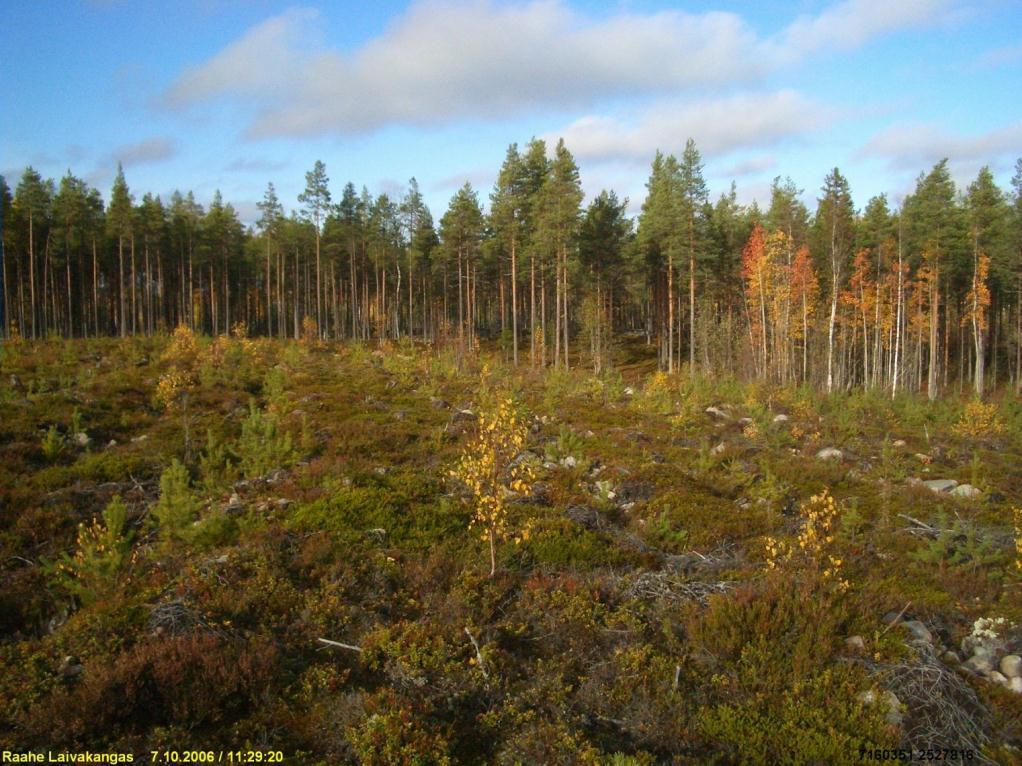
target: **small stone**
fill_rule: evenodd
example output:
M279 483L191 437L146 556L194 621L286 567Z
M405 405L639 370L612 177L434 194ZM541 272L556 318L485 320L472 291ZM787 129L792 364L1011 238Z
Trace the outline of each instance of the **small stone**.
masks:
M903 439L897 439L892 442L892 446L896 448L902 448L906 446L906 441Z
M774 416L773 421L776 424L789 422L789 416L785 414L781 413Z
M843 454L841 450L831 447L827 447L818 451L816 455L817 459L826 460L843 460Z
M384 476L387 472L387 468L382 466L377 466L379 467L374 468L374 473L380 476Z
M994 682L1006 687L1010 686L1008 678L998 671L995 670L988 673L987 678L992 682Z
M941 656L944 661L949 664L957 665L961 663L961 659L959 655L955 651L951 650L946 650Z
M450 404L443 399L431 396L430 398L431 406L435 409L450 409Z
M1008 688L1012 691L1018 694L1022 694L1022 677L1010 678Z
M144 434L139 436L131 438L131 443L136 443L146 441L148 438L148 434Z
M753 419L749 417L741 417L738 422L742 425L749 425L753 423Z
M885 625L890 625L901 621L901 613L892 611L889 611L883 616L882 621Z
M889 725L895 726L899 726L903 723L904 715L902 709L902 704L899 698L891 691L886 691L885 698L888 706L888 710L886 716L886 720Z
M933 479L923 481L922 485L931 491L937 493L948 493L959 485L955 479Z
M993 668L993 663L987 656L981 655L976 655L967 660L962 666L978 674L985 674L990 672Z
M860 652L865 652L865 643L863 637L859 635L853 635L855 636L850 636L845 639L845 644L848 649Z
M724 442L720 442L710 450L710 454L715 456L723 454L726 450L726 446Z
M112 439L108 442L107 447L108 449L117 446L118 442L114 439Z
M927 465L932 462L932 458L928 455L921 453L915 453L914 457L922 463Z
M962 651L965 656L976 656L985 658L993 664L996 662L996 657L1002 654L1005 650L1005 646L1004 641L999 638L981 637L970 635L963 638L961 644Z
M86 448L91 443L91 439L85 431L80 431L74 434L74 440L77 446L81 448Z
M588 430L584 433L584 437L588 439L594 438L595 434L592 430Z
M632 396L634 395L634 391L632 387L626 387L623 391L624 395L628 396Z
M951 490L950 494L957 497L964 498L974 498L982 494L981 490L969 484L962 484Z
M910 631L917 640L924 641L932 644L933 640L933 636L926 626L920 620L911 620L901 623L901 626Z
M730 416L720 408L714 406L710 406L705 409L706 414L708 414L716 418L721 419L730 419Z
M1010 679L1018 678L1022 677L1022 658L1018 655L1005 655L1001 660L999 666L1000 672Z
M568 468L573 468L577 466L577 459L573 456L570 455L565 457L560 461L562 466Z
M894 726L899 726L903 721L904 715L903 715L901 702L893 692L889 691L882 692L879 696L874 690L869 690L860 693L857 698L863 705L871 705L881 700L885 703L887 710L885 717L888 724Z

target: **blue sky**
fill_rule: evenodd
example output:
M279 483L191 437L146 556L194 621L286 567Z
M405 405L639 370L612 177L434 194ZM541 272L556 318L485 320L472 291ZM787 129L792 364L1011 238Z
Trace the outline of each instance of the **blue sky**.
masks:
M400 194L414 174L437 217L459 185L470 180L485 200L509 143L563 136L579 163L587 194L611 187L638 209L655 149L679 153L690 134L702 151L714 197L736 180L741 200L766 199L773 176L791 176L811 206L825 173L836 165L848 176L857 207L881 191L897 202L920 173L948 155L956 181L965 184L987 163L1005 189L1022 149L1022 10L1018 0L815 0L728 2L438 0L286 3L263 0L8 2L0 44L0 169L13 187L26 164L55 179L70 169L107 195L119 160L134 193L191 190L205 203L218 188L249 222L269 180L291 208L315 159L325 161L335 198L348 179L377 193Z

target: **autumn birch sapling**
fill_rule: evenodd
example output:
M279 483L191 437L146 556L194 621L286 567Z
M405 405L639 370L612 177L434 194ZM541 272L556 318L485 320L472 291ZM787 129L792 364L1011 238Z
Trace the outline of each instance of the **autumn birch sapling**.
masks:
M449 475L463 486L473 511L470 529L480 530L481 539L489 544L491 578L496 572L496 546L498 541L507 538L514 532L516 543L528 538L528 527L513 531L508 514L508 502L512 497L530 493L533 476L531 466L520 458L527 436L528 428L512 397L504 394L493 397L492 404L480 410L476 435L466 446L455 468Z

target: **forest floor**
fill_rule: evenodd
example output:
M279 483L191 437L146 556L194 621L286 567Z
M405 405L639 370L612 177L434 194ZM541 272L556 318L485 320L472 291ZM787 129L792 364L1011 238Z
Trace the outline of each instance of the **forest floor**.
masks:
M119 753L255 751L284 763L463 764L843 763L882 759L873 749L944 750L935 759L1022 763L1022 684L1016 657L1022 648L1022 489L1022 401L1010 395L992 395L990 405L862 391L825 396L807 389L660 374L639 340L625 342L617 372L511 370L495 353L468 361L408 344L386 347L220 338L173 349L166 338L9 343L0 366L0 749ZM524 456L536 474L528 494L514 498L492 578L488 550L451 474L474 434L486 390L511 391L530 425Z

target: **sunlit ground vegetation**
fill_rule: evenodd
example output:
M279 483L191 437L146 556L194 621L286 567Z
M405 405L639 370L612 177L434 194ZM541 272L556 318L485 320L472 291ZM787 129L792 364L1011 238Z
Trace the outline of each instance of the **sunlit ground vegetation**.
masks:
M1022 745L1022 700L1002 658L1022 649L1022 401L993 393L985 402L872 391L826 395L811 389L659 372L641 338L625 338L606 371L513 368L494 350L459 357L418 344L364 345L246 338L241 326L228 338L170 337L5 343L0 391L0 749L69 748L147 753L155 747L281 749L288 763L468 764L859 763L861 748L970 748L976 762L1018 763ZM984 656L1005 670L1003 682L979 662ZM954 479L956 492L923 483Z

